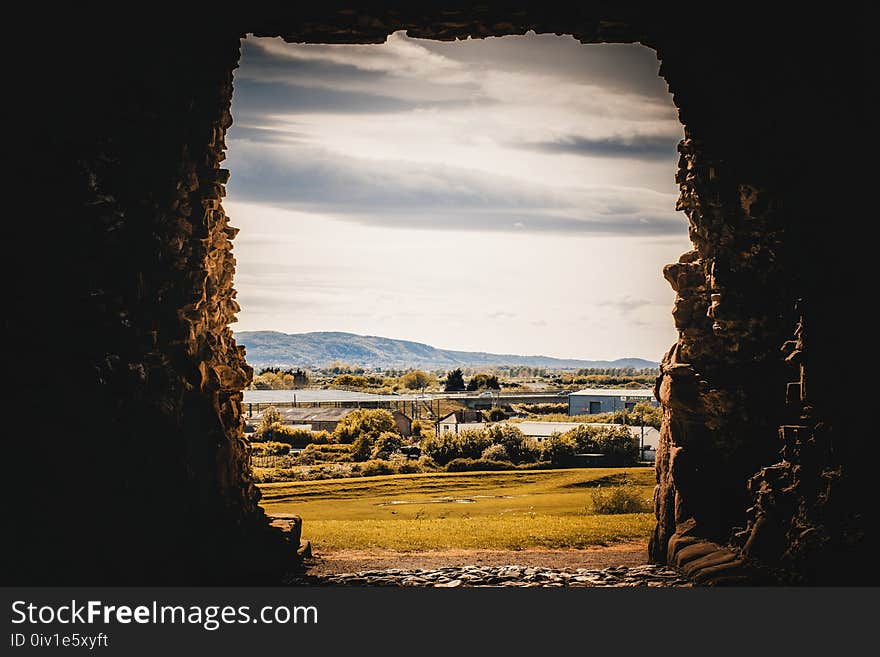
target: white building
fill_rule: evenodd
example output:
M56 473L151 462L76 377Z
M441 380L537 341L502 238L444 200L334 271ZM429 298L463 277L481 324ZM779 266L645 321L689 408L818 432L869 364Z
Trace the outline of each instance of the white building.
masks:
M467 429L482 429L488 426L484 416L480 411L472 410L458 410L442 418L438 423L438 434L449 432L458 433L462 430Z
M612 412L626 409L631 411L637 403L646 402L654 406L658 406L652 389L629 389L623 388L613 389L594 388L585 389L570 393L569 398L569 415L580 415Z

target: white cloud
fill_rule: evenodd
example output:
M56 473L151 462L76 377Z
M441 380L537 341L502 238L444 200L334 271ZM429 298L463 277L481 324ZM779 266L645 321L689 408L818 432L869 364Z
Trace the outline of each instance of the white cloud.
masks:
M656 59L632 47L586 52L569 39L536 37L457 44L425 42L396 33L383 46L292 45L276 40L247 40L235 92L261 91L250 100L234 97L228 165L232 172L225 208L242 231L235 242L241 330L271 329L291 332L337 330L410 339L446 348L587 358L643 357L657 360L676 336L670 316L673 294L659 272L689 247L686 218L675 211L674 152L665 160L653 145L682 134L670 99L656 92ZM515 55L516 66L491 53L499 48ZM625 56L625 64L615 68L611 50Z

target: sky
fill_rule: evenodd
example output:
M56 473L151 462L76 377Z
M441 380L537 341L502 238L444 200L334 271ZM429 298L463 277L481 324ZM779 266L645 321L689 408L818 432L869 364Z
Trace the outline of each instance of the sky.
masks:
M379 45L286 44L280 39L247 37L235 77L227 165L231 172L224 208L240 232L234 243L239 312L235 330L340 331L419 341L441 348L591 359L639 357L657 361L677 337L670 314L675 295L661 276L662 267L690 248L685 215L674 210L678 189L673 181L682 129L653 51L635 44L582 45L569 36L527 35L448 42L413 39L398 31Z

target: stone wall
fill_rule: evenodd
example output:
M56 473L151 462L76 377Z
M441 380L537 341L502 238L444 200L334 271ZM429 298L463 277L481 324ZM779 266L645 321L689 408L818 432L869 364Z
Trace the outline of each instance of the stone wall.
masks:
M446 39L537 32L569 33L584 42L639 42L655 48L685 129L676 180L694 248L662 272L677 293L672 315L680 336L664 358L656 390L664 411L655 500L658 521L650 549L654 561L675 563L706 583L755 581L833 582L866 580L864 565L877 544L867 498L870 471L863 456L867 440L852 423L841 381L856 384L859 374L836 354L849 333L840 321L856 296L837 281L859 279L845 230L827 231L828 220L859 205L838 192L853 187L859 173L829 163L852 162L853 142L811 140L817 126L858 122L857 72L848 34L830 34L820 16L741 4L722 17L685 6L663 9L635 2L589 3L575 9L449 2L430 13L397 3L369 3L355 10L326 4L219 15L144 15L135 23L123 15L74 13L41 18L40 53L13 78L29 110L19 124L16 162L24 175L17 195L28 203L8 228L11 320L6 322L9 370L17 375L10 394L16 432L6 454L17 470L7 480L16 568L6 582L170 583L274 581L295 563L291 546L269 526L259 508L241 433L241 390L252 374L228 327L236 311L231 243L235 233L220 203L229 173L221 168L239 40L247 33L282 36L291 41L377 43L399 28L419 37ZM801 46L824 42L820 58L806 66ZM21 52L33 52L34 44L21 40Z

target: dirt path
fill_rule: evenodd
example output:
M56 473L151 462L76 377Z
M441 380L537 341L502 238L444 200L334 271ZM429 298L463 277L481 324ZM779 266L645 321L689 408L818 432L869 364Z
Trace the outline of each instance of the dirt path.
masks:
M578 550L566 549L485 550L472 550L458 549L424 552L398 552L383 550L339 550L314 554L314 566L308 571L315 576L392 568L413 569L433 569L450 566L476 565L481 566L507 565L538 566L557 569L568 568L582 568L599 569L611 566L639 566L647 563L647 543L639 542Z

